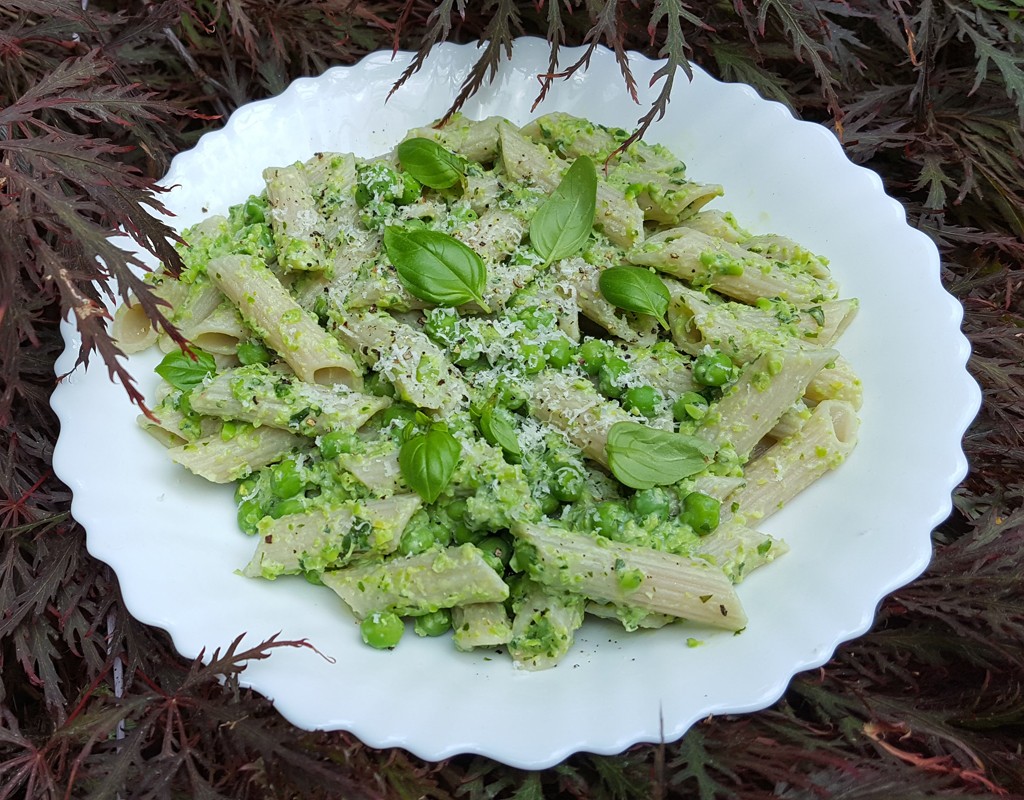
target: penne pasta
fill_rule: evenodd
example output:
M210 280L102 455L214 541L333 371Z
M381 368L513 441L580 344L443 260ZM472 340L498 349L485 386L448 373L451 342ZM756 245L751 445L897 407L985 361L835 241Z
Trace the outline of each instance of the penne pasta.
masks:
M574 633L583 623L586 597L568 592L552 591L547 587L530 579L523 579L517 587L512 605L514 613L508 645L515 666L529 670L549 669L565 656L574 641Z
M650 549L597 541L593 538L548 526L521 523L512 527L518 548L525 548L526 573L536 581L554 588L602 601L626 605L735 631L741 630L746 625L746 616L731 583L720 570L702 560L686 558Z
M242 316L302 379L311 383L342 383L356 390L361 386L361 376L355 362L331 335L321 328L315 319L295 302L272 272L257 257L227 256L211 260L208 270L212 280L238 308Z
M320 214L306 177L305 170L300 163L286 167L269 168L262 173L266 183L267 200L270 208L270 220L279 262L283 270L321 271L327 268L331 260L331 255L324 233L327 224Z
M314 509L277 518L264 517L257 526L257 548L250 562L242 571L244 576L274 579L281 575L315 572L343 567L354 560L369 555L388 556L398 548L402 532L422 502L416 494L403 494L380 500L351 501L338 506Z
M228 438L218 434L168 449L171 460L185 467L195 474L215 483L226 483L240 479L265 466L274 463L293 450L303 446L306 442L302 437L283 430L265 427L261 428L247 427Z
M626 255L630 263L653 268L697 286L707 286L728 297L747 303L753 303L762 298L778 298L797 305L808 305L835 298L836 289L831 281L769 259L723 239L719 239L692 228L680 227L650 236Z
M807 386L813 377L838 354L834 351L820 349L790 348L768 352L746 365L738 380L712 408L697 430L697 435L719 448L728 445L742 458L746 457L757 443L773 429L785 412L803 397Z
M337 333L340 339L367 364L394 384L402 399L416 406L447 414L466 402L468 394L463 381L441 350L424 334L384 313L351 312L338 324Z
M457 649L466 651L481 647L493 647L509 643L513 635L512 625L503 603L491 602L487 603L474 603L457 606L451 609L453 642Z
M859 425L854 408L844 401L826 400L816 407L805 424L791 436L777 443L748 465L745 471L746 484L731 496L730 501L735 505L737 515L746 520L760 521L779 510L794 497L827 472L839 466L855 446Z
M344 600L358 620L382 611L414 615L452 606L505 601L509 592L507 586L474 546L467 544L420 555L347 568L324 573L323 582Z
M315 436L336 431L355 431L379 411L391 405L391 399L351 391L342 385L328 387L299 381L295 376L257 364L223 371L213 379L191 394L190 403L193 410L204 415L248 422L258 426L265 425L309 436Z

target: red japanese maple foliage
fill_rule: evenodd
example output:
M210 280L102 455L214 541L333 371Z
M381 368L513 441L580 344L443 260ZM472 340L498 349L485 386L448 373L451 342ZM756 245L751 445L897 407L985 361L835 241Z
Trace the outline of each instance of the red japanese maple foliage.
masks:
M479 0L192 0L147 1L7 0L0 4L0 757L0 798L112 797L577 798L892 798L1024 796L1020 740L1024 727L1024 388L1024 24L1020 0L847 0L729 0L707 4L674 0ZM965 304L965 330L975 347L970 367L985 391L985 407L964 441L972 472L954 495L955 513L935 534L936 556L926 575L884 601L872 632L844 646L822 670L797 676L781 702L759 714L703 720L679 742L638 746L614 758L578 754L552 770L527 774L471 755L429 765L401 751L374 751L347 734L297 731L263 698L239 685L247 661L307 643L272 640L244 650L238 640L203 663L182 661L163 632L135 621L123 606L112 570L88 555L83 532L70 516L70 494L49 469L58 424L48 408L62 316L72 314L82 335L81 362L95 355L138 403L142 401L110 335L107 301L133 293L158 325L171 329L139 277L141 250L175 270L174 234L161 220L159 180L171 158L243 103L282 91L293 78L354 61L372 49L415 50L410 75L437 41L482 41L478 59L453 108L484 84L521 35L543 36L552 46L548 74L539 77L538 94L588 61L558 62L556 45L606 46L616 54L626 86L633 85L627 50L667 59L652 107L637 107L637 135L663 111L690 58L721 79L747 82L803 117L833 126L851 158L877 170L914 223L938 242L946 286Z

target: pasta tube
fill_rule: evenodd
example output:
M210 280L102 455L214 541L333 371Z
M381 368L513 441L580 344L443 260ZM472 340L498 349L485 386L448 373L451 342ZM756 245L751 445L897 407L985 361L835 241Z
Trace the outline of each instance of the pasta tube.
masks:
M315 436L337 430L355 431L377 412L391 405L391 399L349 391L343 386L328 387L303 382L291 375L256 364L225 371L192 392L190 400L192 409L202 414L246 421L258 426L267 425L307 436Z
M702 538L690 555L707 561L722 570L733 583L739 583L753 570L769 563L789 550L785 542L755 529L747 527L733 520L722 523L712 534Z
M599 288L600 269L579 257L574 257L560 261L553 271L559 285L570 287L581 312L588 318L602 327L614 336L626 342L646 344L653 342L657 335L657 321L648 316L642 316L632 321L613 305L605 299Z
M664 148L639 140L623 150L619 149L629 135L624 129L612 129L560 112L554 112L533 120L521 129L522 133L567 159L586 155L601 163L614 165L609 175L610 182L623 188L627 194L635 197L646 218L663 223L674 224L695 213L706 204L724 193L721 185L704 185L685 180L685 165Z
M266 517L257 524L258 546L252 558L241 573L248 577L260 577L273 580L278 576L343 567L357 557L369 554L386 557L397 549L403 530L422 502L418 495L404 494L380 500L352 501L336 507L319 508L278 518Z
M262 467L277 461L293 450L308 444L307 439L287 431L267 427L243 429L230 438L215 435L169 449L171 459L198 475L214 483L227 483L246 476Z
M266 184L267 201L270 207L270 221L273 232L279 265L285 270L322 271L328 266L330 257L324 235L326 225L315 202L301 164L286 167L265 169L263 174Z
M298 305L276 277L259 258L248 256L223 256L210 261L207 272L214 282L235 304L248 324L277 352L302 380L312 383L342 383L354 389L361 388L362 379L354 360L327 331L320 327L316 319Z
M360 620L375 612L392 611L401 615L419 615L443 608L476 603L503 602L508 596L509 588L474 545L466 544L414 556L327 572L322 575L323 583L336 592Z
M516 559L525 564L527 574L535 580L558 590L569 591L595 600L637 607L734 631L741 630L746 624L747 619L732 584L722 571L702 560L687 558L643 547L634 547L574 533L547 525L515 523L511 530L516 539Z
M458 153L471 160L486 163L494 160L498 155L498 127L504 118L494 116L478 121L470 120L460 113L452 115L447 124L441 127L429 126L411 129L404 138L425 138L433 140L450 150Z
M359 353L366 363L393 383L399 391L401 398L421 408L433 410L445 416L465 404L468 398L468 391L463 380L441 349L420 331L397 320L389 314L355 311L347 315L338 323L337 332L340 339L355 352Z
M856 409L861 408L863 400L863 388L859 377L850 363L843 357L839 355L816 375L808 385L805 396L812 402L819 402L829 399L843 400L849 403Z
M180 327L181 334L197 347L212 354L229 355L236 353L239 343L252 337L252 332L246 325L236 307L225 300L213 312L199 320L190 320Z
M549 370L539 374L530 385L530 412L539 420L550 424L565 433L571 442L582 450L587 457L603 466L608 464L606 447L609 428L618 422L636 422L637 418L631 415L615 402L604 399L588 381Z
M741 363L749 362L768 347L777 347L788 343L804 341L808 346L831 347L847 328L856 314L858 303L855 299L827 301L808 309L798 309L787 304L781 308L779 303L764 302L764 308L735 302L713 302L703 293L692 290L671 279L667 283L671 297L668 315L673 341L680 350L695 355L710 347L720 350Z
M834 285L813 275L768 259L729 242L710 236L692 228L678 227L649 237L645 242L629 251L626 259L635 265L648 266L698 286L708 286L729 297L748 303L754 303L760 298L779 298L798 305L811 304L833 298L836 293Z
M466 604L454 607L451 612L453 635L453 641L457 649L466 651L479 647L489 647L506 644L512 639L512 626L503 603L494 602Z
M802 397L809 382L823 367L837 356L836 351L816 348L787 348L766 353L744 367L739 379L717 403L713 404L695 434L719 448L729 444L743 460L758 442L771 430L786 411Z
M691 228L713 237L732 243L741 243L750 238L751 234L741 227L731 212L727 212L715 209L705 209L681 222L682 227Z
M517 588L513 601L514 618L512 623L509 651L517 668L532 670L546 669L555 665L568 651L574 640L574 633L583 623L586 598L577 594L555 590L529 579L523 579Z
M840 465L855 446L859 424L855 411L851 405L842 401L825 400L816 407L805 424L792 436L777 443L745 468L746 485L730 496L730 501L737 509L736 514L747 520L762 520L781 508L794 497L827 472Z

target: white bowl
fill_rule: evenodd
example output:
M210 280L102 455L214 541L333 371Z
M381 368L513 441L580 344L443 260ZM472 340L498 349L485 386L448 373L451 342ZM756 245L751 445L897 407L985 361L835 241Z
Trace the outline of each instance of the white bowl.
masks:
M240 680L263 693L298 727L349 730L373 747L402 747L427 760L474 752L523 768L546 768L578 750L612 755L639 741L676 740L697 720L711 714L758 710L777 700L795 673L825 663L839 644L868 630L880 598L918 576L930 560L930 531L950 513L950 492L967 472L960 439L979 406L981 393L964 368L970 347L958 329L963 309L940 285L938 252L929 239L907 225L903 208L885 193L877 174L849 163L833 134L818 125L796 121L782 105L763 100L749 86L720 83L695 67L692 83L680 75L666 116L647 134L682 156L693 179L724 184L727 195L714 205L730 210L754 232L780 232L829 257L844 296L860 297L861 312L839 346L864 380L861 444L848 461L763 525L789 543L791 552L738 587L750 624L741 635L701 634L703 645L687 648L685 627L626 635L617 625L588 620L564 663L544 673L519 672L495 653L458 653L448 640L407 636L393 653L362 646L355 622L332 593L299 580L251 581L234 573L251 555L252 541L237 530L231 487L213 486L175 466L135 424L136 411L98 363L60 383L51 400L62 424L53 467L74 492L73 515L85 526L89 551L115 568L128 609L143 622L167 629L184 657L209 656L244 632L247 647L275 634L316 647L280 648L247 666ZM324 150L372 156L390 149L408 128L430 122L445 113L479 51L474 45L442 45L432 52L424 69L384 103L411 54L376 53L357 64L296 81L279 97L246 105L191 150L176 157L163 184L174 189L164 197L179 229L261 190L263 167L287 164ZM633 53L629 59L640 89L640 106L630 101L611 52L598 50L589 69L556 86L533 113L538 74L547 71L547 43L522 38L492 84L483 88L463 109L472 118L501 114L521 124L536 114L562 110L608 124L632 128L658 89L645 88L661 63ZM153 390L156 354L134 356L128 365L144 391ZM81 337L68 321L63 328L67 348L55 367L59 375L73 366Z

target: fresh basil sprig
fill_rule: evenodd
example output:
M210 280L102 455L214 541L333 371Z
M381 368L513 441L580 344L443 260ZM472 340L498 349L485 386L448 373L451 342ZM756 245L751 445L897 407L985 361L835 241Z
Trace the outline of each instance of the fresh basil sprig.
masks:
M668 289L660 278L648 269L632 266L616 266L605 269L600 273L598 282L601 293L608 302L627 311L654 316L665 330L669 327L665 316L671 299Z
M154 368L156 373L174 387L183 391L187 391L202 383L206 377L216 372L216 364L213 356L201 350L193 348L194 357L180 350L167 353L158 365Z
M596 210L597 175L593 161L588 156L579 156L563 176L560 183L534 214L530 226L530 241L533 248L548 264L575 254L584 244L592 232Z
M474 300L485 312L490 310L481 296L486 284L486 267L479 255L461 242L443 233L426 229L412 229L395 226L386 226L383 241L388 258L394 266L403 285L416 297L441 306L455 306Z
M461 455L461 446L443 423L434 423L425 432L414 435L405 440L401 446L398 458L401 475L408 486L415 491L428 503L433 502L449 484L453 476Z
M465 162L458 156L430 139L422 138L411 138L399 144L396 151L403 170L410 174L422 184L434 189L446 189L461 181L465 173Z
M715 451L713 446L697 437L651 428L641 424L622 421L611 426L608 433L606 451L609 468L620 482L635 489L645 489L661 485L670 485L701 471L706 467Z

